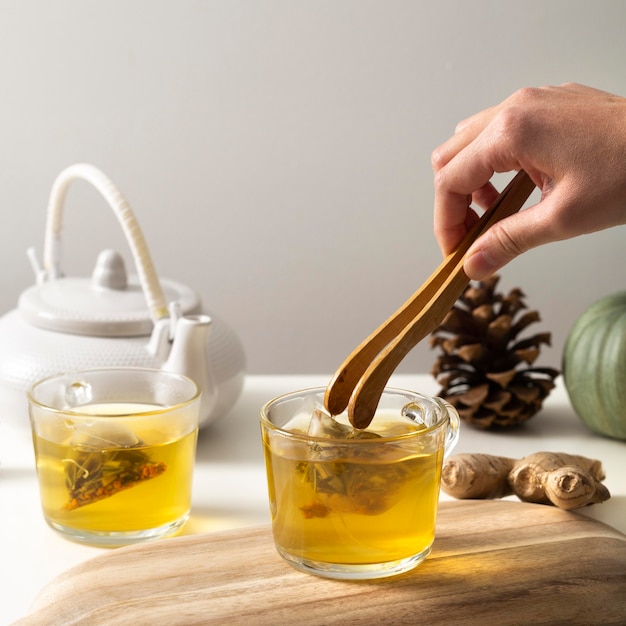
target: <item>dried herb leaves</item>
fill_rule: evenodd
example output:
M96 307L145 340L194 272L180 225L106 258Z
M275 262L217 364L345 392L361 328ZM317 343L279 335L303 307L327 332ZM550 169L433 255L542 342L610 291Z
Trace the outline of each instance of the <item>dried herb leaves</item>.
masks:
M163 461L153 462L147 454L137 447L100 449L75 447L73 457L63 459L69 499L65 506L66 510L72 510L112 496L141 482L158 476L166 470L166 465Z

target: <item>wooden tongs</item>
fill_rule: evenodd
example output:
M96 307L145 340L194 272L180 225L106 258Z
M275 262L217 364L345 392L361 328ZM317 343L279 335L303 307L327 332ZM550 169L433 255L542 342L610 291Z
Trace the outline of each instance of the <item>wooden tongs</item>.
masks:
M399 309L353 351L335 373L325 392L324 403L327 410L331 415L338 415L348 408L348 417L354 427L364 429L370 424L386 384L393 372L408 353L420 341L435 330L469 283L469 279L463 270L465 255L473 242L496 222L515 213L522 207L534 188L534 183L524 171L520 170L494 202L462 240L458 246L403 306Z

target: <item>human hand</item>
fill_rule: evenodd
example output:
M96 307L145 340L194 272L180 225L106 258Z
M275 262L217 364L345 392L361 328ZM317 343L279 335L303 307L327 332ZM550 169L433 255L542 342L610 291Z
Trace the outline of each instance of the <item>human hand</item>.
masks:
M459 123L453 136L433 152L432 161L435 177L435 200L434 223L435 236L445 256L452 251L479 217L471 207L472 201L486 209L499 194L490 181L494 173L524 169L542 192L538 203L495 224L474 243L467 253L464 268L469 278L480 279L492 274L521 253L539 245L588 233L626 223L626 98L580 85L568 83L558 87L527 88L519 90L498 105L483 111Z

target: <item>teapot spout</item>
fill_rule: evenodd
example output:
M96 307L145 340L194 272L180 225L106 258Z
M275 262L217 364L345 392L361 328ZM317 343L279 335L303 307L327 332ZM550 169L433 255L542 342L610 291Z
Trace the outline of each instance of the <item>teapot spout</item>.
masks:
M199 423L201 427L208 419L217 402L217 389L208 357L207 345L212 322L208 315L194 315L181 317L176 321L173 342L168 359L164 363L161 369L187 376L196 382L202 393L201 399Z

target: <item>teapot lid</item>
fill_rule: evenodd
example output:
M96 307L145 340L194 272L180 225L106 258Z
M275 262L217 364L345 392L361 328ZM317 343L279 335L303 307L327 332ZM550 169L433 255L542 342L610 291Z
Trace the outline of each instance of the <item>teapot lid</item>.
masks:
M100 255L91 279L64 277L43 282L27 289L20 295L18 308L24 320L38 327L59 332L84 335L117 337L150 335L154 327L154 322L148 307L142 287L136 275L127 277L122 258L112 250ZM167 280L160 279L166 301L178 303L182 315L197 313L200 309L200 300L194 291L182 284Z

